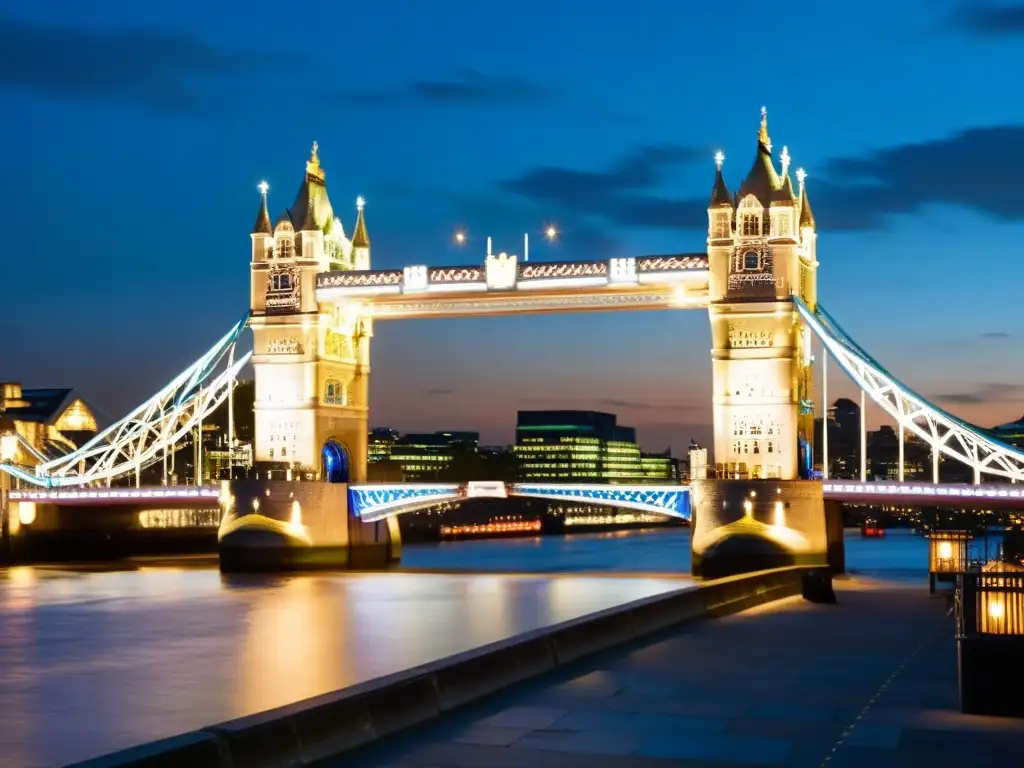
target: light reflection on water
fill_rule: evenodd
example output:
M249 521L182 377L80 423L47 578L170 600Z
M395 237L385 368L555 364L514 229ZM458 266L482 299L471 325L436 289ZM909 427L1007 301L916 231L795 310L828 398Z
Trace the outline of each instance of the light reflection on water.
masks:
M664 577L689 571L689 537L686 528L530 539L474 541L408 546L404 552L403 573L223 577L213 568L161 568L89 573L37 568L0 569L0 768L61 764L299 700L413 666L528 630L685 585L685 580ZM855 532L846 538L848 570L855 573L926 583L927 541L902 531L890 531L884 539L863 539ZM410 572L408 568L477 571L460 575ZM632 572L629 580L583 573ZM478 571L519 572L522 576L486 574Z
M514 576L392 573L378 574L328 574L275 577L224 578L214 569L161 569L116 573L70 573L41 569L0 580L0 767L58 765L282 705L415 666L526 631L636 599L688 586L687 579L665 578L622 579L578 576Z

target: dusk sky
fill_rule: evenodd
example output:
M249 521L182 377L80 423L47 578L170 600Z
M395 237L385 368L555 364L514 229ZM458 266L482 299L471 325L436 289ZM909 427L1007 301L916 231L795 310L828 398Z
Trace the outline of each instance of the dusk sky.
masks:
M1020 259L1024 251L1024 107L1018 79L1024 63L1024 3L893 0L693 3L676 0L515 0L228 1L0 0L0 90L4 114L0 209L6 213L0 324L4 339L0 377L33 386L73 386L108 417L118 417L199 356L247 311L251 228L259 201L257 182L269 181L272 218L293 201L312 142L318 140L332 204L351 235L357 194L365 197L374 268L482 262L488 234L498 250L520 253L523 231L534 233L531 261L703 251L715 149L724 150L727 183L737 189L754 157L760 108L766 104L775 152L787 145L795 167L803 167L819 230L820 300L858 342L906 383L965 419L990 427L1024 414ZM372 348L372 424L406 430L477 429L485 442L510 442L518 408L606 409L638 428L644 448L684 451L688 438L710 439L710 335L706 310L377 323ZM837 367L829 395L854 394ZM548 221L562 231L556 247L539 236ZM462 251L451 240L461 225L471 237Z

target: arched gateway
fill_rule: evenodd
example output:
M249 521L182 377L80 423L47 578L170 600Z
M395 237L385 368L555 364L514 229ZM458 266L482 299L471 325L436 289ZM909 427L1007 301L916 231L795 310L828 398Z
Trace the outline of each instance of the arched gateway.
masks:
M709 532L761 513L779 520L779 502L792 520L799 520L812 550L824 550L824 528L820 485L798 484L809 476L813 422L810 335L793 298L814 309L817 300L815 223L801 171L791 181L788 151L782 149L780 169L773 160L766 115L762 113L752 167L734 196L728 191L719 154L709 207L706 252L563 262L522 262L514 255L489 253L481 266L409 266L402 269L371 270L370 246L362 199L357 200L355 225L350 240L330 203L315 144L295 202L272 222L265 184L252 236L250 324L254 334L256 461L290 461L299 477L317 473L324 480L307 503L350 520L346 531L315 529L302 517L314 548L341 549L367 537L349 504L346 484L366 482L370 348L374 322L421 318L580 311L707 308L711 320L715 478L694 484L694 563L700 570L702 538L717 545L721 537ZM296 487L258 488L263 508L279 494L295 501ZM379 522L372 538L380 542ZM715 487L728 478L729 488Z

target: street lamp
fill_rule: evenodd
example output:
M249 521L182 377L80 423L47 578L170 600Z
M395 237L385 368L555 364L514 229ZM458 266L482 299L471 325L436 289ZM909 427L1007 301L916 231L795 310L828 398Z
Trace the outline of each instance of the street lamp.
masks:
M544 229L544 237L550 242L554 242L558 235L559 234L557 228L552 224L547 224ZM524 262L529 260L529 233L524 233Z
M460 246L465 245L467 238L465 231L461 230L456 230L453 238L455 243Z

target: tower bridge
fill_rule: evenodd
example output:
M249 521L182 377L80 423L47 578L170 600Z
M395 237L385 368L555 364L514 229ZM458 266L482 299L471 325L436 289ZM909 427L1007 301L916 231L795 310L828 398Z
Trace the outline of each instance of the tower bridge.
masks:
M292 466L286 476L317 478L315 483L265 478L233 481L217 495L224 508L220 542L224 567L299 567L312 564L378 564L398 556L397 513L447 498L510 494L577 499L693 517L694 567L699 573L716 559L730 570L825 559L836 530L826 520L824 501L921 498L941 505L1016 504L1017 492L983 484L983 480L1024 481L1024 453L944 411L898 381L849 336L819 303L817 229L804 172L790 173L791 159L785 146L775 160L766 114L762 111L753 161L734 196L725 181L723 155L717 155L703 252L555 262L530 262L508 253L488 253L481 264L373 269L364 201L359 197L350 238L332 205L315 143L293 205L271 218L268 187L263 183L251 240L249 316L155 396L80 449L61 458L35 462L4 456L3 472L48 494L106 482L167 458L170 448L231 394L237 372L250 358L234 354L243 327L252 328L255 381L255 460ZM370 354L375 322L437 317L636 310L703 309L711 322L715 466L709 478L696 478L690 487L382 485L366 484ZM862 433L860 483L828 481L827 429L823 436L825 483L813 479L815 343L821 354L823 399L827 402L827 361L831 356L861 389L862 408L870 396L896 423L900 441L900 475L898 483L868 483ZM904 484L902 454L904 433L915 435L933 449L932 484ZM976 486L942 488L937 481L941 454L972 467ZM22 490L19 500L34 504L32 491Z

